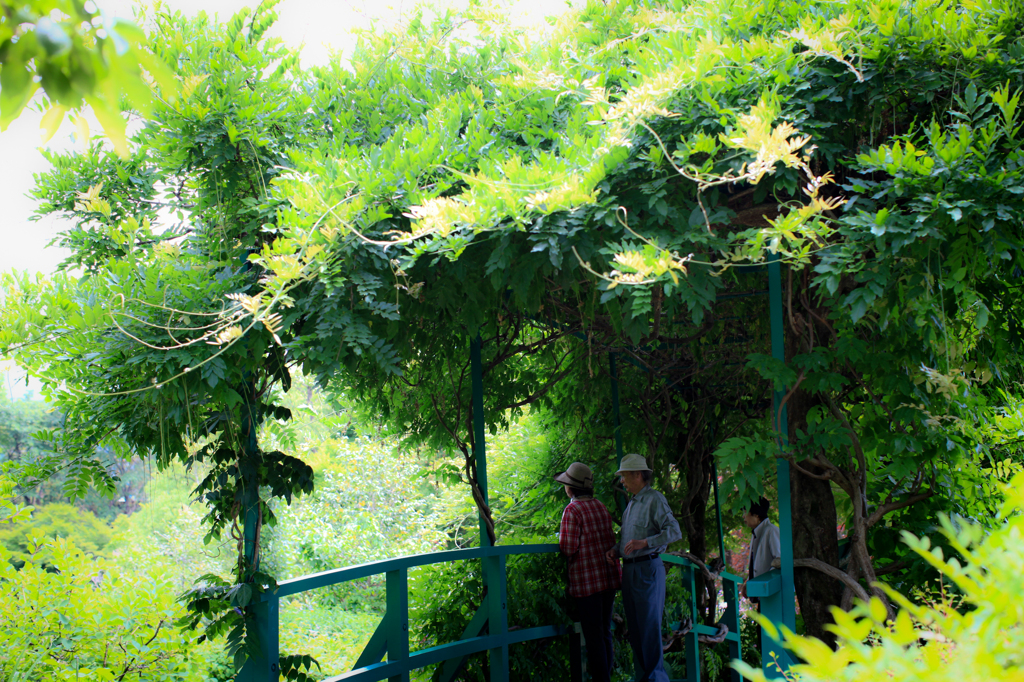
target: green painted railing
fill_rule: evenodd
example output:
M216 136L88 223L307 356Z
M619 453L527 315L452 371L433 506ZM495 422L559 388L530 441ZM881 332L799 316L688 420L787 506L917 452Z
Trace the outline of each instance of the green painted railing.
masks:
M352 670L328 677L325 682L348 682L407 681L412 670L444 663L441 680L451 680L465 656L488 651L492 654L491 680L508 680L508 647L523 642L566 635L570 638L570 670L565 672L571 681L582 680L581 642L578 627L553 625L511 630L507 626L507 605L504 580L507 556L558 552L558 544L482 547L408 556L337 569L281 582L275 592L265 594L256 608L262 656L249 661L239 676L239 682L277 682L280 678L277 662L279 657L279 605L282 598L350 581L384 574L386 589L386 612ZM496 582L459 640L410 652L408 578L409 569L435 564L462 560L481 560L485 577L499 571L502 579ZM728 643L730 658L739 659L741 655L738 585L743 579L723 571L721 576L726 608L720 621L730 629L724 640ZM699 636L715 636L717 628L695 623L684 638L687 673L684 682L700 682ZM685 558L664 554L662 560L681 569L683 583L689 587L690 599L686 606L694 620L697 612L695 582L699 568ZM740 676L734 670L731 680L739 682Z
M256 608L262 657L248 661L238 677L240 682L279 681L279 605L282 598L350 581L385 574L386 596L386 612L352 670L327 678L327 682L342 681L375 682L380 680L407 681L412 670L448 661L442 679L452 677L463 657L486 651L491 653L491 681L508 680L508 647L517 643L569 634L572 661L570 679L581 680L580 647L578 630L572 626L554 625L512 630L507 629L506 560L509 555L559 552L558 544L482 547L408 556L337 569L281 582L275 592L265 594ZM410 652L408 573L410 569L439 563L480 559L489 593L460 640L416 651Z
M684 649L687 670L685 682L700 682L700 672L699 639L700 635L716 636L717 628L697 623L696 574L701 570L687 559L669 554L662 554L661 558L665 563L678 566L682 569L684 585L688 585L690 597L688 605L690 615L694 622L692 629L684 636ZM743 579L725 571L718 573L722 580L722 587L727 607L718 622L727 626L729 630L725 637L731 659L740 659L742 653L741 644L738 588ZM741 682L741 677L737 671L731 671L731 682ZM674 623L673 629L678 629L679 625Z

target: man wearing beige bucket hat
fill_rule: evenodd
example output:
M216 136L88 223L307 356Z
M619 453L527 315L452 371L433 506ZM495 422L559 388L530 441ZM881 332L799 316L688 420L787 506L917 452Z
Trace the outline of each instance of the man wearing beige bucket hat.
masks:
M609 565L605 560L605 553L616 544L612 519L605 506L593 497L594 479L590 468L579 462L574 462L563 472L554 477L556 481L563 484L571 500L564 510L559 530L559 546L569 563L568 593L574 602L586 645L588 669L593 682L609 682L614 659L610 624L615 593L621 585L621 568L617 565Z
M606 560L615 564L622 558L625 565L623 572L623 601L630 643L634 652L635 682L669 682L664 663L661 630L665 598L665 568L659 556L673 542L680 540L682 536L679 526L663 494L652 489L650 483L653 472L640 454L627 454L622 460L617 473L627 491L633 496L623 515L620 542L606 553Z

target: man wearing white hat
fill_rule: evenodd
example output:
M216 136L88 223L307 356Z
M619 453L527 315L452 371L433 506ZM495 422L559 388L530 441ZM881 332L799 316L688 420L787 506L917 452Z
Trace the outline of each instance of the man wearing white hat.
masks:
M665 598L665 569L659 554L667 550L668 545L681 539L682 535L678 524L663 494L652 489L650 483L653 473L642 456L636 453L624 456L617 472L626 490L633 496L623 515L620 542L606 553L608 562L617 563L621 556L624 563L622 590L630 643L634 654L635 682L669 682L664 666L661 630Z

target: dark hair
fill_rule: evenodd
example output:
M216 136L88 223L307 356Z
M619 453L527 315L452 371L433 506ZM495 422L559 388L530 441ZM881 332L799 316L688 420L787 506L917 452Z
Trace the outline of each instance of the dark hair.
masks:
M581 488L570 486L569 487L572 497L586 496L593 495L593 488Z
M650 483L652 479L653 473L651 470L644 470L640 472L644 483Z
M749 509L749 513L760 518L762 521L768 518L770 503L766 498L762 497L755 502L751 502Z

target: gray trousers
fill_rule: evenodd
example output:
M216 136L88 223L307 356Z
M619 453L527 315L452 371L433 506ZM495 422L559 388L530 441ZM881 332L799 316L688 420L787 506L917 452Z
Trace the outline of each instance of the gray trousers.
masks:
M623 568L623 601L630 643L634 654L635 682L668 682L669 678L664 668L663 647L661 631L666 592L664 564L660 558L648 561L625 564Z

